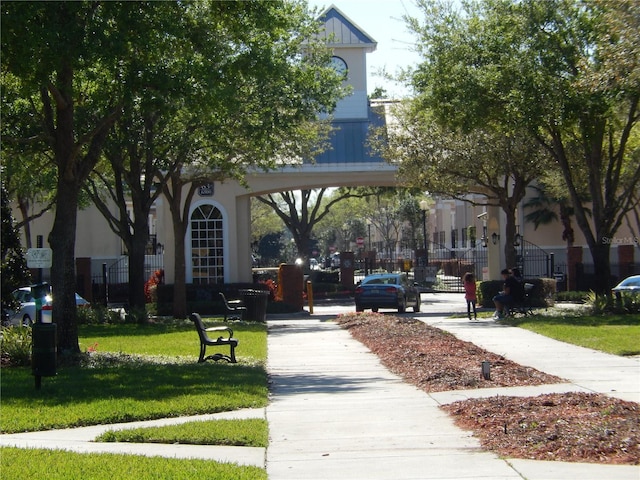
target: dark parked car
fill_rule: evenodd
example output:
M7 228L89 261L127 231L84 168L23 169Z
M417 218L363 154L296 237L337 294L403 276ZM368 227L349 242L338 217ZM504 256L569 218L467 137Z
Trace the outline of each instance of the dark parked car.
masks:
M370 308L375 313L381 308L397 309L399 313L405 312L407 307L412 307L414 312L419 312L421 303L420 294L416 287L410 283L405 274L374 274L364 278L359 286L355 289L355 299L356 311L360 312Z

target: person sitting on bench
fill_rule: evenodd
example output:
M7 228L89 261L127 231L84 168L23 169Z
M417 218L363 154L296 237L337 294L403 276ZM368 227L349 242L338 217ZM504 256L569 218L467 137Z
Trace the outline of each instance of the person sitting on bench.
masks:
M511 271L507 269L500 271L504 281L503 291L496 295L493 299L496 309L494 314L494 318L503 318L508 313L508 307L518 302L522 301L524 290L521 283L513 276Z

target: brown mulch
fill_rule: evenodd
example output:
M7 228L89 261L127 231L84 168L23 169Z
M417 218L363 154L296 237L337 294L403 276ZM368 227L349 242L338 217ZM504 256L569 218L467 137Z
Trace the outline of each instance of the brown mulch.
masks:
M484 447L506 457L545 460L640 465L640 405L612 398L601 394L567 393L544 395L533 397L495 397L465 400L442 406L461 428L472 430ZM560 378L520 365L415 319L370 313L340 315L337 322L378 356L388 369L424 391L431 392L481 388L539 385L562 382ZM491 363L491 376L488 381L481 375L481 364L484 360Z

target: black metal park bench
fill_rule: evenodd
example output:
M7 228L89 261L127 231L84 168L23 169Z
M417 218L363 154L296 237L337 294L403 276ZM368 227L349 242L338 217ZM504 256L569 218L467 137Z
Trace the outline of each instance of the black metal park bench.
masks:
M530 283L525 283L523 287L524 292L521 300L510 305L506 305L507 315L505 316L513 316L517 314L520 314L524 316L533 315L532 304L532 300L531 296L534 285Z
M235 349L239 343L237 339L233 337L233 330L226 326L212 327L206 328L203 323L199 313L192 313L189 318L194 323L200 339L200 352L198 362L201 363L207 360L212 360L217 361L222 359L232 363L237 363L235 355ZM206 356L206 350L207 346L220 346L229 347L230 351L229 355L218 353ZM227 336L220 336L216 338L209 337L209 332L227 332Z
M223 292L218 292L223 301L225 309L224 314L224 320L227 321L227 319L233 319L242 320L247 308L241 300L227 300L227 299Z

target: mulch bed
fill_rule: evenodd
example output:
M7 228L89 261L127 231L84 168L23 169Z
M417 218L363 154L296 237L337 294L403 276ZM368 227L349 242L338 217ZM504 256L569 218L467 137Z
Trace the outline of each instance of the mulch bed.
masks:
M472 430L485 448L507 457L527 459L638 465L640 461L640 405L612 398L602 394L566 393L523 398L502 396L460 401L442 407L461 428ZM414 319L371 313L357 313L338 316L337 322L379 357L386 368L426 392L497 387L529 386L563 382L560 378L516 363L457 338L451 334ZM491 363L491 379L484 379L480 372L483 360Z

